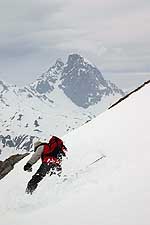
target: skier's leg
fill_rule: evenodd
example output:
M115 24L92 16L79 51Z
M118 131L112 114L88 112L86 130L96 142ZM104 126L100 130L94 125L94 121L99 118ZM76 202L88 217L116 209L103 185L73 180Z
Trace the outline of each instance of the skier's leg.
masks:
M48 167L50 166L45 163L42 163L38 170L37 171L32 177L32 178L28 183L26 190L27 193L31 193L31 195L33 191L37 188L38 184L46 175L50 168Z
M60 164L56 163L51 163L49 164L50 168L50 176L54 174L55 175L61 176L62 170L62 168Z
M56 168L57 172L57 174L60 178L62 172L62 168L61 164L57 164Z

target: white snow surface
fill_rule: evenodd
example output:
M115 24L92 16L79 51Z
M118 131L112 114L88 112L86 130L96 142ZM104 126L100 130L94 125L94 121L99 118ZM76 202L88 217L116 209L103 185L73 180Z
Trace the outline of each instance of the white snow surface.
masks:
M68 149L68 159L65 159L63 165L63 176L60 178L55 176L51 177L47 176L39 185L38 188L32 196L25 194L25 188L27 183L40 164L40 160L33 168L33 173L28 173L23 171L23 167L30 156L16 164L15 169L0 181L0 223L3 225L39 225L43 224L48 225L141 225L150 225L150 140L149 136L150 118L150 107L149 103L150 89L150 84L143 88L126 99L110 110L108 110L88 123L75 130L63 137L64 142ZM95 163L96 164L88 165L104 154L106 157ZM64 181L64 175L68 178Z
M1 107L0 108L0 136L5 137L10 136L10 139L14 141L17 137L27 137L22 140L22 145L15 147L4 146L2 142L0 142L0 150L2 150L0 156L0 160L4 160L5 158L10 156L13 152L16 153L16 148L18 150L25 151L24 146L25 142L30 139L30 136L36 137L33 140L38 139L43 140L51 134L59 136L63 136L73 130L89 121L97 115L105 110L115 101L122 96L119 94L113 93L108 96L103 96L100 102L85 109L76 105L66 96L62 90L58 87L60 82L60 74L57 74L57 81L53 84L54 90L49 93L45 95L41 95L36 93L31 89L27 86L22 89L15 86L9 86L4 83L0 81L0 89L1 93L0 100ZM54 69L51 69L51 77L55 77ZM48 72L43 75L42 79L46 78ZM32 86L33 87L37 85L38 79Z

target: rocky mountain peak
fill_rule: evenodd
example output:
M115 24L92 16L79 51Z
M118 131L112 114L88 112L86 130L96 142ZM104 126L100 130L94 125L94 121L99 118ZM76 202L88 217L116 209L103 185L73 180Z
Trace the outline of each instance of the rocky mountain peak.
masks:
M82 56L81 56L78 54L70 54L68 57L67 63L66 66L76 67L80 66L81 67L91 67L96 68L96 66L94 65L89 61Z
M5 92L3 91L8 91L8 87L4 82L0 80L0 93Z
M59 86L70 99L77 105L84 108L88 108L88 107L97 103L100 102L103 96L108 96L112 94L120 93L121 95L124 93L111 83L107 82L102 75L98 68L86 60L81 56L77 54L71 54L73 55L69 55L67 63L64 67L64 69L62 73L61 81L62 81L60 85Z
M82 64L84 62L84 58L78 54L73 54L69 55L67 63L67 65L74 66L76 66Z
M61 58L58 58L56 61L55 65L53 66L56 67L58 69L62 69L62 68L64 65L64 63Z
M61 59L57 59L54 65L52 66L44 73L31 85L30 84L30 88L33 89L31 90L40 94L44 94L49 93L54 90L54 86L57 80L59 80L59 79L61 75L60 75L62 72L64 65L63 61Z
M18 92L25 93L30 97L34 95L42 99L47 100L51 100L51 94L55 89L59 92L60 88L68 98L76 105L84 108L88 108L89 106L94 105L101 101L102 98L106 96L118 94L123 95L123 92L112 83L105 80L103 76L98 68L83 57L78 54L70 54L66 63L64 63L59 57L54 64L50 68L31 84ZM1 96L12 87L5 85L4 81L0 81L0 92ZM4 103L4 99L1 97L0 101ZM18 93L14 87L14 94Z
M53 66L52 66L48 69L46 73L43 73L42 77L43 76L48 76L46 77L51 76L54 74L52 73L57 73L57 74L61 72L64 66L64 62L60 59L62 58L58 58Z
M65 65L61 59L57 59L55 64L48 69L47 72L43 73L41 77L31 86L32 90L33 91L39 94L43 94L49 98L51 93L55 88L62 89L65 95L76 105L81 107L86 108L97 103L101 101L104 96L115 95L116 93L123 94L115 85L106 81L97 67L78 54L69 54L67 62Z

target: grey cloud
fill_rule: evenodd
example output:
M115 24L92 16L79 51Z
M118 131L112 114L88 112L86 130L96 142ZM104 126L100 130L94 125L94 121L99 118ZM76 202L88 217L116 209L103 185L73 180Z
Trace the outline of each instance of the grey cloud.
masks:
M52 2L44 0L39 2L33 0L29 1L21 1L17 0L11 1L5 0L0 3L0 19L2 23L0 30L1 37L0 48L0 57L6 56L10 57L12 53L19 55L19 52L22 56L23 52L26 54L33 51L33 49L38 49L38 45L43 44L47 40L47 36L49 32L56 29L55 24L54 26L53 16L58 13L63 9L64 5L64 1L61 2L59 1Z
M44 68L50 66L49 64L54 58L61 57L65 58L70 52L77 52L88 58L104 70L142 70L149 70L148 62L150 59L150 53L148 50L150 43L150 31L149 27L150 21L150 2L147 0L108 0L110 1L102 0L57 0L53 1L47 0L12 0L0 0L0 19L1 23L0 30L1 39L0 44L0 70L4 73L12 74L17 77L18 71L26 74L25 68L28 67L28 76L33 77L32 73L37 74ZM9 71L7 67L19 68L18 69ZM25 71L21 71L22 66ZM29 72L30 67L31 72Z

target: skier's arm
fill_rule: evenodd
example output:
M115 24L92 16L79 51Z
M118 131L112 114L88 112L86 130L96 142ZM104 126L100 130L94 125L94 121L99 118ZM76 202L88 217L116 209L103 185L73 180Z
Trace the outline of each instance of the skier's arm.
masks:
M31 166L37 162L40 158L44 148L44 145L39 146L36 150L36 152L34 152L32 156L27 163L29 163Z

